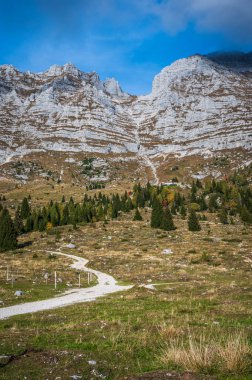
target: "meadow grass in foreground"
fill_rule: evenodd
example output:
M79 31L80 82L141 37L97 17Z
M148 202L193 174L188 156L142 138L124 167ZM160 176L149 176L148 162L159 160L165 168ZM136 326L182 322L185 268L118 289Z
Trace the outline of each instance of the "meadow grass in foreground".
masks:
M142 211L144 222L132 222L132 214L107 224L97 223L72 230L66 228L62 233L62 241L55 241L55 237L47 236L34 239L31 249L37 251L43 247L59 248L71 239L77 246L75 254L88 258L90 267L109 273L119 280L136 285L130 291L109 296L96 301L31 315L18 316L0 322L0 355L22 355L0 369L0 378L4 380L21 379L68 379L76 374L85 379L119 379L131 374L139 374L151 371L172 371L182 372L189 370L220 379L251 379L251 366L252 325L251 284L251 233L240 224L222 226L215 219L215 215L208 215L208 222L202 223L202 231L196 234L187 231L186 222L174 217L178 229L171 233L151 229L148 222L150 215L148 211ZM154 290L144 288L141 284L158 283ZM161 252L168 247L174 252L167 256ZM58 258L54 265L60 265ZM63 252L70 252L64 247Z

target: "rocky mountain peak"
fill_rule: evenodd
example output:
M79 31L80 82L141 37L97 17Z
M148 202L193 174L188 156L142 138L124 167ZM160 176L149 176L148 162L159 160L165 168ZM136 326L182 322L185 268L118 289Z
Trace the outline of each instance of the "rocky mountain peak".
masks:
M79 77L82 75L82 72L74 65L70 63L67 63L62 66L58 65L52 65L47 71L39 73L40 76L44 76L51 77L66 75L67 74Z
M123 92L118 82L113 77L102 82L96 72L87 73L83 72L70 63L62 66L54 65L45 72L36 74L20 72L11 65L0 66L0 164L14 156L21 156L34 152L90 152L105 155L113 154L126 155L126 160L134 158L144 161L153 169L152 156L156 159L170 155L181 157L193 155L212 155L219 151L234 149L252 150L252 79L248 74L244 75L244 68L251 68L251 55L233 55L227 56L219 55L209 56L195 55L179 60L164 68L153 80L153 88L150 95L134 97Z
M111 95L121 97L119 96L123 96L127 95L127 94L123 92L118 82L113 78L107 78L104 82L103 84L105 91Z

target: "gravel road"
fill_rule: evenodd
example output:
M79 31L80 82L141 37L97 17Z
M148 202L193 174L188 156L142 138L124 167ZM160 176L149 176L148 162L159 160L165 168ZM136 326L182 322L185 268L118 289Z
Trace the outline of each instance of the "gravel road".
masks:
M12 306L0 308L0 319L5 319L16 315L32 313L40 311L48 310L84 302L94 301L98 297L105 296L105 295L120 291L124 291L129 289L133 286L122 286L117 284L115 279L111 276L96 270L86 267L88 260L77 256L76 255L66 254L59 251L47 251L46 253L54 254L68 257L74 260L74 263L69 266L75 270L93 273L97 278L98 284L92 287L72 289L56 297L40 301L30 302Z

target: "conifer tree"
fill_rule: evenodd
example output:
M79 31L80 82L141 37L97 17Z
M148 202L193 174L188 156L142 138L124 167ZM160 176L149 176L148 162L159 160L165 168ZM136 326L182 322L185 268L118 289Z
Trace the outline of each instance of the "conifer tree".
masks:
M29 232L33 230L33 220L31 215L30 214L26 220L25 229L26 232Z
M185 218L187 214L186 209L184 205L183 203L180 209L180 212L182 219L186 219Z
M207 205L205 199L203 195L201 195L201 196L197 198L197 203L199 204L201 212L202 211L208 210L207 209Z
M209 206L208 204L209 210L210 212L214 212L217 208L218 209L217 199L216 194L212 194L210 197L209 202ZM215 187L216 187L216 183L214 182L215 183Z
M176 208L174 204L174 202L171 207L171 214L176 215Z
M142 221L143 219L140 213L138 208L136 208L136 211L134 216L133 221Z
M61 225L67 225L69 222L69 212L68 205L66 204L63 209L62 217L61 221Z
M22 219L26 219L30 214L30 208L29 203L27 198L25 197L22 202L21 207L21 213L20 211L21 217Z
M0 251L10 250L11 249L15 249L17 246L17 236L14 225L7 209L5 208L1 211L0 218Z
M172 215L168 207L163 211L162 219L161 228L166 231L168 231L175 230L176 228L173 221Z
M161 204L157 198L155 198L153 202L152 212L151 217L151 227L154 228L160 228L162 223L163 209Z
M196 213L194 210L191 210L189 215L188 218L188 227L189 231L200 231L201 229Z
M226 209L224 208L223 207L220 211L218 217L219 215L219 219L222 224L228 224L228 214Z
M47 218L44 218L43 215L40 215L39 217L38 226L38 230L41 232L45 230L46 228L47 222Z
M114 203L116 202L112 203L112 206L111 217L114 219L118 217L118 211L116 203Z
M19 235L24 232L24 226L23 221L20 214L20 208L19 206L15 213L15 217L13 223L14 223L14 227L17 235Z
M241 220L246 223L251 224L252 224L252 212L251 214L245 206L243 206L240 213Z
M194 181L193 182L191 190L190 201L192 203L196 203L196 198L197 188Z

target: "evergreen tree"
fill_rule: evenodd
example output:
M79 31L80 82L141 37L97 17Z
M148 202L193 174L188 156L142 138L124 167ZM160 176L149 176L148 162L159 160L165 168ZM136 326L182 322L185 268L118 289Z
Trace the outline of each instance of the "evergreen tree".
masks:
M22 202L21 207L21 213L20 211L21 217L22 219L26 219L30 214L30 208L29 203L27 198L25 197Z
M57 203L54 203L50 209L50 219L53 225L54 226L58 226L60 223L60 215L59 208Z
M174 202L171 207L171 213L172 215L176 215L176 208L174 204Z
M0 218L0 251L10 250L11 249L15 249L17 246L17 236L14 225L7 209L6 208L1 211Z
M196 213L194 210L191 210L189 215L188 218L188 227L189 231L200 231L201 229Z
M216 194L212 194L210 197L209 202L209 210L210 212L214 212L217 208L218 209L217 199ZM216 187L216 183L214 182L215 183L215 187Z
M33 229L33 220L31 216L28 216L27 220L26 218L25 231L27 232L31 232Z
M33 230L36 231L39 229L39 218L38 213L34 210L32 213L32 214L31 218L32 216L33 226Z
M197 198L197 203L199 204L201 212L202 211L208 210L207 209L207 205L205 201L205 199L203 195L201 195L201 196Z
M112 217L114 219L118 217L118 208L115 202L112 204L111 218Z
M67 203L63 209L63 214L61 222L61 225L65 226L65 225L69 223L69 213L68 206Z
M38 230L41 232L45 230L46 228L47 222L47 218L43 217L43 215L41 215L39 216L38 225Z
M19 206L15 213L15 217L13 223L14 223L14 227L17 235L19 235L23 233L24 231L24 226L23 221L20 214L20 208Z
M162 223L163 209L161 204L157 198L155 198L153 202L152 214L151 215L151 227L154 228L160 228Z
M196 198L197 188L194 181L193 182L191 190L190 201L192 203L196 203Z
M136 199L136 207L141 207L142 209L145 205L145 202L142 190L138 191L137 190Z
M228 224L228 213L226 209L224 208L223 207L220 211L218 217L219 215L219 219L222 224Z
M185 218L187 214L186 209L184 205L183 203L180 209L180 212L182 219L186 219Z
M126 212L128 212L134 208L132 202L131 198L130 197L127 199L126 206Z
M241 220L246 223L251 224L252 224L252 212L251 214L245 206L243 207L242 208L240 214Z
M162 219L161 228L166 231L168 231L175 230L176 228L173 221L172 215L168 207L163 211Z
M138 208L137 208L134 216L133 221L142 221L143 219L140 213Z

